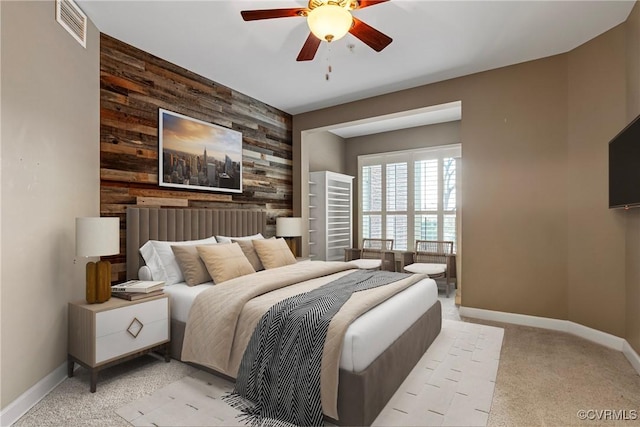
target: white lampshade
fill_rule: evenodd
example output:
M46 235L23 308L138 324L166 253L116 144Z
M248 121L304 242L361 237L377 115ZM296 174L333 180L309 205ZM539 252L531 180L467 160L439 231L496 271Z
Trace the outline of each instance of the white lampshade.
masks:
M334 4L324 4L313 9L308 13L307 22L311 31L318 39L330 42L344 37L352 26L353 20L351 13L345 8Z
M76 256L93 257L100 256L115 255L120 252L120 233L119 218L115 217L84 217L80 218L76 218Z
M276 235L280 237L295 237L302 236L302 231L303 227L302 218L294 217L277 217L276 220Z

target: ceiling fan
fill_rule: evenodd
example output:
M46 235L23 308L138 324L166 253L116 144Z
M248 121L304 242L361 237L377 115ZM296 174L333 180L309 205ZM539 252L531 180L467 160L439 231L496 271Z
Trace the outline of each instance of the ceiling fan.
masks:
M390 0L309 0L308 7L304 8L270 9L241 11L241 15L245 21L290 17L306 17L311 31L298 56L296 61L308 61L313 59L322 40L329 42L337 40L345 35L350 33L376 51L380 52L393 41L390 37L352 16L351 11L371 6L389 1Z

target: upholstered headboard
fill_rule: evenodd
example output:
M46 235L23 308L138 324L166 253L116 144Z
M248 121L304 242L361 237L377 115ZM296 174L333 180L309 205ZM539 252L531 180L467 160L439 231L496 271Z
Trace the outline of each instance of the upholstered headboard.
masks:
M265 232L267 216L265 211L233 210L190 209L156 208L137 208L128 207L126 213L126 253L127 279L137 279L138 270L144 263L139 253L139 248L149 240L174 241L180 241L200 239L214 235L237 236L242 236Z

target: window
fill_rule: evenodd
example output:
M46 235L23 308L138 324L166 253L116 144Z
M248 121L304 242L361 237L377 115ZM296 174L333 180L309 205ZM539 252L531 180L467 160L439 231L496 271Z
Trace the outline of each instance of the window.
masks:
M360 183L360 194L359 209L361 220L360 238L394 238L394 249L403 250L413 250L415 239L434 240L453 240L456 247L456 223L458 170L461 148L460 143L444 146L398 152L362 156L358 157Z

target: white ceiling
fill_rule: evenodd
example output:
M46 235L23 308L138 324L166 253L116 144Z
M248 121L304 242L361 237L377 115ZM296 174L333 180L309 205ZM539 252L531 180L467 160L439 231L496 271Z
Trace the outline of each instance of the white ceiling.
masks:
M438 1L396 0L355 11L355 16L393 38L393 42L382 52L377 53L350 35L329 45L323 42L314 60L309 62L296 62L296 57L308 34L305 19L299 17L243 22L240 10L297 7L305 7L307 2L298 0L168 1L114 1L78 0L79 5L102 32L289 113L296 114L390 92L565 52L625 21L635 1ZM324 79L329 65L333 66L329 80Z

